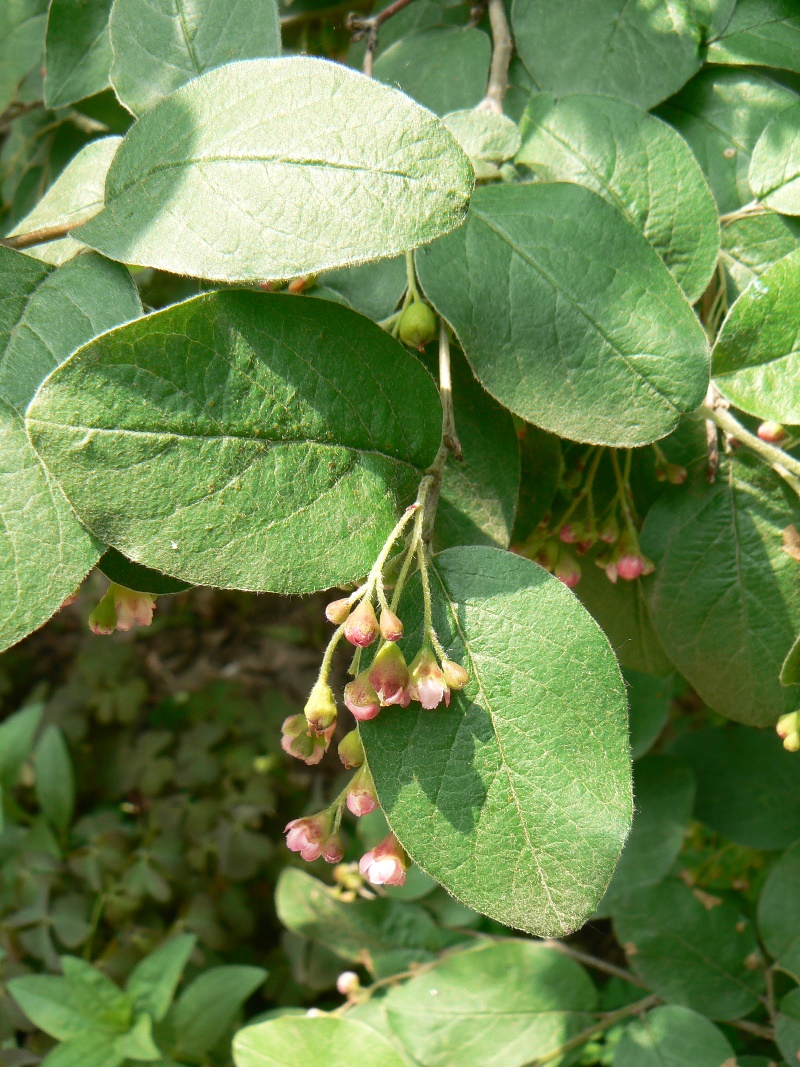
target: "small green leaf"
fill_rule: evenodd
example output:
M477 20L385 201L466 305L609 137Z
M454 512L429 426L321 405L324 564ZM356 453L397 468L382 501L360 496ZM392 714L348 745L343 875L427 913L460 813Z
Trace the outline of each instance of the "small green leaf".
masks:
M573 95L557 100L543 92L533 97L521 121L523 143L517 159L547 181L568 181L586 186L615 206L648 239L693 304L703 294L715 269L719 248L719 228L715 202L691 149L667 124L631 104L603 96Z
M147 1013L156 1021L163 1019L171 1004L182 973L196 943L194 935L180 935L166 941L138 963L129 976L126 987L126 991L132 1002L135 1011Z
M35 1025L60 1041L67 1041L90 1033L110 1037L125 1033L130 1026L132 1014L130 1001L104 974L76 957L62 957L64 977L45 975L32 975L14 979L7 985L11 994L28 1017Z
M623 675L628 688L629 716L632 754L634 759L638 759L650 749L662 731L667 719L672 692L672 676L658 677L648 673L641 673L635 670L624 670Z
M642 444L667 435L685 411L693 410L703 400L709 380L706 338L691 308L652 247L618 211L590 190L571 184L531 184L477 189L465 226L417 253L420 280L429 298L454 329L477 377L494 397L519 416L547 430L575 440L619 446Z
M635 813L632 828L606 893L597 910L597 915L604 917L611 913L620 899L645 887L655 885L668 874L681 848L692 811L694 795L694 776L690 770L669 757L652 755L636 762L634 769Z
M647 110L674 93L699 69L702 61L700 28L686 4L654 4L637 0L592 0L590 5L581 4L559 5L547 0L513 0L512 15L515 40L519 54L536 85L559 96L575 93L595 93L627 100Z
M36 796L42 812L53 827L64 834L72 822L75 803L75 787L74 774L70 754L62 732L57 726L50 725L44 731L38 742L34 753Z
M665 1001L682 1005L715 1019L737 1019L753 1010L764 987L763 972L748 969L746 962L758 949L753 929L733 904L727 901L699 900L690 889L678 880L668 880L656 886L640 890L618 902L614 914L615 934L628 953L631 967Z
M766 126L754 148L749 171L750 185L756 197L775 211L790 215L800 215L800 102L783 111ZM798 47L800 51L800 20L798 26Z
M77 230L74 236L116 260L223 281L260 281L311 273L398 254L446 233L462 222L473 183L472 165L441 122L396 91L337 64L309 57L240 61L206 73L173 92L130 129L108 170L104 210Z
M204 972L185 989L171 1010L168 1018L175 1031L177 1043L174 1053L177 1059L199 1060L233 1029L244 1003L263 983L268 973L260 967L229 965L216 967Z
M486 87L491 56L491 41L484 32L473 27L449 26L422 30L404 36L382 52L374 62L373 76L384 83L396 86L419 103L440 115L476 106L483 97Z
M671 752L694 770L697 784L695 816L723 836L745 847L764 849L784 849L800 837L800 784L796 755L785 750L775 733L738 727L728 728L705 727L688 734L673 745Z
M81 99L97 94L108 86L112 55L108 24L113 0L51 0L48 17L45 50L45 74L44 93L46 106L53 109L67 106Z
M774 212L767 211L737 219L723 226L721 238L721 261L726 268L732 300L747 288L749 284L782 257L800 249L800 220L781 216Z
M632 810L624 692L616 663L605 638L566 587L525 558L478 546L450 549L435 557L432 576L434 625L448 655L466 667L472 679L465 690L452 694L450 706L433 711L387 708L375 722L360 725L370 767L389 824L417 864L465 905L507 924L543 936L580 927L603 893L627 833ZM403 647L408 660L417 652L422 634L421 587L416 579L399 607L407 628Z
M111 136L92 141L76 154L28 215L12 229L11 234L27 233L44 228L71 224L76 226L94 216L103 206L106 174L121 141L121 137ZM28 255L47 263L60 266L86 247L69 236L27 249Z
M441 422L439 398L431 376L401 345L368 319L334 303L241 291L206 294L137 321L86 346L48 380L27 412L34 444L80 516L102 540L136 562L193 583L256 590L307 592L354 580L367 571L396 520L397 505L410 503L421 475L436 454Z
M120 1067L126 1057L117 1049L117 1038L90 1032L56 1047L46 1057L45 1067Z
M44 45L48 0L6 0L0 6L0 113L4 112L12 101L20 81L30 70L40 64Z
M45 622L56 611L98 559L103 547L79 524L64 495L41 464L26 435L23 420L26 407L43 378L79 346L97 334L139 314L142 308L128 271L93 254L81 256L55 271L23 254L0 247L0 490L0 518L6 534L0 543L0 600L5 606L0 623L0 649L8 647Z
M800 840L785 852L772 869L759 897L758 910L758 924L762 939L767 949L780 967L792 973L800 982L800 894L796 891L800 881Z
M732 307L721 328L712 356L712 375L720 391L739 408L760 418L793 424L800 423L800 327L795 314L800 298L800 250L780 259L755 279Z
M699 472L690 487L662 496L649 511L642 533L642 550L655 561L655 574L646 584L651 619L669 657L709 706L726 717L752 725L773 726L780 714L795 709L798 691L780 687L780 668L800 628L800 583L797 579L797 564L782 550L782 531L791 521L800 522L796 496L785 492L780 479L757 460L744 456L723 464L713 486Z
M659 116L674 126L687 141L694 152L715 196L720 213L729 213L754 199L748 178L751 153L766 125L784 109L798 100L796 93L757 73L711 68L701 72L677 95L658 110Z
M43 705L38 703L22 709L6 718L0 725L0 786L7 790L12 789L16 784L24 764L32 749L34 740L43 714Z
M690 1064L695 1067L733 1067L734 1062L739 1063L732 1047L722 1032L704 1016L681 1006L668 1005L656 1008L626 1028L614 1054L613 1067L686 1067Z
M775 1024L776 1038L779 1049L789 1063L795 1063L800 1055L800 989L794 989L781 1000L779 1007L779 1013Z
M111 79L119 100L136 116L151 109L174 90L207 71L232 61L274 56L280 53L280 32L278 7L274 0L195 0L188 5L178 0L115 0L110 27L114 57Z
M152 1018L148 1013L138 1017L129 1031L117 1039L116 1050L127 1058L137 1061L152 1062L162 1060L162 1054L154 1042L152 1035Z
M298 1017L286 1016L248 1027L238 1032L234 1040L233 1055L236 1067L284 1067L288 1064L301 1064L305 1067L375 1067L378 1063L383 1067L408 1067L408 1062L385 1037L372 1028L356 1021L319 1015L315 1017Z
M794 0L738 0L736 9L721 36L710 44L707 56L707 62L730 65L760 65L800 72L800 18Z
M451 1067L456 1048L460 1067L521 1067L553 1051L589 1024L589 1014L596 1006L596 991L584 968L553 950L527 941L509 940L485 945L451 956L415 979L391 989L385 1002L390 1028L425 1067Z
M115 549L109 547L97 564L99 570L111 581L135 591L160 595L176 594L190 588L190 584L167 576L128 559Z

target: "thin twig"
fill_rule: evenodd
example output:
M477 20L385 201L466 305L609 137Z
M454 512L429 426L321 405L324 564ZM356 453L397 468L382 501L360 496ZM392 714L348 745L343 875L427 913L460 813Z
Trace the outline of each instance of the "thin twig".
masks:
M660 999L655 993L641 1000L628 1005L616 1011L609 1013L592 1025L551 1051L523 1065L523 1067L538 1067L551 1062L582 1046L593 1037L609 1029L618 1023L634 1015L641 1015L659 1003Z
M389 19L410 4L413 0L394 0L394 2L377 14L368 18L363 18L351 13L348 17L346 25L353 33L353 41L356 42L366 37L366 48L362 68L364 74L368 77L372 77L372 73L374 56L378 41L378 32L381 26Z
M561 941L553 939L546 939L541 942L545 947L553 949L578 962L612 976L617 977L639 988L648 989L647 985L632 972L570 946Z
M761 458L769 466L800 496L800 462L781 449L762 440L750 432L733 416L727 411L719 407L704 406L701 410L703 415L721 429L731 435Z
M432 478L425 510L425 520L423 528L423 541L429 543L431 539L447 457L451 454L459 461L464 457L456 431L452 394L450 347L450 337L448 324L440 317L439 346L439 385L442 409L442 435L439 449L433 463L426 473Z
M743 218L754 215L767 213L771 210L759 202L754 200L738 209L732 212L722 215L719 220L721 227Z
M46 243L69 236L70 230L78 225L74 220L68 224L61 224L43 228L14 236L5 237L0 242L4 247L19 250Z
M775 1033L773 1029L747 1020L728 1020L727 1024L742 1031L765 1039L772 1042L775 1042Z
M493 48L489 79L486 93L478 109L499 114L503 114L503 103L508 87L508 74L513 52L513 42L506 13L504 0L488 0L488 9L493 41Z

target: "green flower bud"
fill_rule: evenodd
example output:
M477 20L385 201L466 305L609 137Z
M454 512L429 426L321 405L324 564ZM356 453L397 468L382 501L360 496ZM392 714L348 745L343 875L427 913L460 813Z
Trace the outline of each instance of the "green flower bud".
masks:
M437 321L436 316L429 305L421 301L415 301L406 308L399 321L399 337L406 344L421 350L437 336Z

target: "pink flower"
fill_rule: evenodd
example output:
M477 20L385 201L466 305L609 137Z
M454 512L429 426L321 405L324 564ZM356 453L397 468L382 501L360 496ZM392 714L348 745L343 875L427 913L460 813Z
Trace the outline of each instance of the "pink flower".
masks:
M386 641L393 642L399 641L403 637L404 631L403 623L395 613L388 608L381 613L380 622L380 631L382 636Z
M369 600L364 599L348 617L344 624L344 635L347 640L358 647L367 647L373 643L379 632L379 627L372 604Z
M398 704L404 707L408 706L411 697L407 690L409 679L409 671L402 653L395 643L387 642L379 650L369 671L368 678L382 706Z
M321 857L332 863L340 862L344 852L342 842L338 833L333 833L333 819L329 808L315 815L292 820L285 827L287 848L299 853L304 860L311 862Z
M394 835L390 833L385 839L362 857L359 863L359 873L374 885L404 885L408 863L408 858Z
M378 715L380 708L379 698L369 681L369 671L364 671L356 678L346 685L344 692L344 703L358 721L367 721L374 718Z
M146 627L151 625L156 603L156 597L152 594L136 592L115 584L114 589L114 600L117 616L116 628L120 631L128 631L136 625Z
M347 795L346 803L348 808L353 815L360 817L369 814L376 809L378 805L376 797L367 790L361 789L350 791Z
M304 714L287 717L282 726L281 748L288 754L304 761L309 767L318 764L324 756L328 746L328 740L324 736L318 737L309 735L308 724Z
M635 580L642 574L644 563L643 557L639 555L631 553L626 553L619 558L616 562L616 568L618 576L624 580L629 581Z
M426 643L412 662L410 669L410 691L411 699L418 700L424 709L429 710L437 707L443 699L448 707L450 700L450 692L443 673L429 644Z

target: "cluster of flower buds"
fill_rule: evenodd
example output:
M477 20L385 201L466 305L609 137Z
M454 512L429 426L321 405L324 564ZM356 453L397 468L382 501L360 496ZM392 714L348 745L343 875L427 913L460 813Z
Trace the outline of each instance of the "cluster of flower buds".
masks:
M782 740L784 748L790 752L800 752L800 710L792 713L786 714L779 718L776 728L777 733Z
M616 583L620 578L626 581L632 581L640 577L650 575L654 570L654 562L643 554L640 549L635 529L631 527L622 533L614 546L608 551L602 552L595 557L595 564L605 570L606 575L611 582Z
M135 626L147 627L151 625L156 603L156 596L131 590L115 583L111 583L106 593L89 617L89 627L96 635L110 635L114 630L129 631Z

